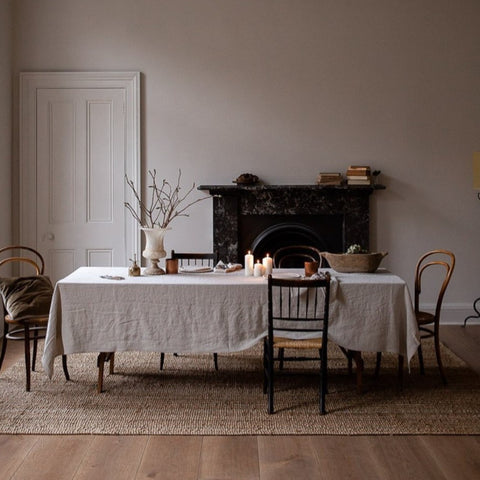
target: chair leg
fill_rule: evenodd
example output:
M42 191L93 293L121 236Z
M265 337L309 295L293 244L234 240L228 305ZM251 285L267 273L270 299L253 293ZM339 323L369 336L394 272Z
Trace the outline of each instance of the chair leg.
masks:
M26 323L24 326L24 340L25 358L26 380L26 391L28 392L30 391L31 377L31 371L30 348L30 336L29 327Z
M35 327L34 332L33 344L32 359L32 371L35 371L36 363L37 352L38 340L38 331Z
M160 358L160 370L163 370L165 354L162 352L161 351Z
M216 353L213 354L214 364L215 370L218 371L218 354Z
M425 374L424 366L423 355L421 344L420 344L418 348L418 354L420 370L420 374L423 375Z
M2 367L6 351L7 343L8 325L5 321L4 324L4 329L2 343L2 348L0 356L0 369Z
M283 370L284 364L284 348L280 348L279 351L279 369L282 370Z
M70 379L70 378L67 366L67 357L66 355L62 355L62 365L64 374L67 381L71 380Z
M382 352L377 352L376 357L376 364L375 368L374 377L377 378L379 377L380 368L381 366Z
M447 384L447 380L445 375L441 358L440 346L440 342L438 332L438 328L436 328L435 331L435 349L437 362L443 384L445 385Z
M326 352L321 354L321 360L320 377L321 375L320 384L320 399L319 403L320 413L322 415L326 413L325 402L325 398L327 391L328 386L327 383L327 357Z
M399 390L402 391L403 389L403 377L404 361L404 357L403 355L399 355L398 358L398 378Z

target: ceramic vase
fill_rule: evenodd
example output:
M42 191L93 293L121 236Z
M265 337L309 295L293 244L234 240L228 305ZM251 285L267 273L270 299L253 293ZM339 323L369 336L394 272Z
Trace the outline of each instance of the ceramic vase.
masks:
M164 248L164 237L167 230L166 228L142 228L141 230L144 232L146 240L145 248L142 253L142 256L150 261L150 265L145 269L144 273L147 275L158 275L165 274L164 270L157 265L160 259L166 257L166 252Z

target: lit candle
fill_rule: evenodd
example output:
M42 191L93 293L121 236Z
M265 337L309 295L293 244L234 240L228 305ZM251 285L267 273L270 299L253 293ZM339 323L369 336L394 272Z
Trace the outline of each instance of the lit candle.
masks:
M264 275L268 275L272 274L273 266L273 261L271 257L269 255L267 252L266 257L263 258L262 262L264 269Z
M261 265L260 260L257 260L257 262L254 267L254 277L259 277L263 276L264 272L264 268L262 264Z
M254 258L250 251L248 251L248 252L245 256L245 276L252 276L254 273Z

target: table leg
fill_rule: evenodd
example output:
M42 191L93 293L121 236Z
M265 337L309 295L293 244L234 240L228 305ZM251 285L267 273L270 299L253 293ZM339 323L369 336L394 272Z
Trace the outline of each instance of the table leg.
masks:
M360 351L351 351L356 367L356 375L357 391L358 393L362 393L363 388L362 387L362 383L364 364Z
M109 369L109 373L112 374L114 373L114 352L101 352L97 358L98 375L97 388L97 393L102 393L103 389L103 385L104 367L105 363L109 361L110 362Z

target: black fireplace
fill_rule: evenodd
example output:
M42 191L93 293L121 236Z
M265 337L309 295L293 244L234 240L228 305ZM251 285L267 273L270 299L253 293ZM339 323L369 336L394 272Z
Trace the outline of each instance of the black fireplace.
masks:
M369 196L374 191L374 187L354 186L325 187L314 185L256 185L252 186L220 185L202 185L197 189L209 191L213 198L213 233L214 249L223 261L242 263L246 250L251 250L256 258L262 258L267 253L273 254L280 247L291 245L310 245L322 250L336 253L345 251L350 244L359 243L365 248L369 248Z

